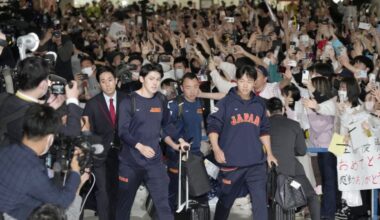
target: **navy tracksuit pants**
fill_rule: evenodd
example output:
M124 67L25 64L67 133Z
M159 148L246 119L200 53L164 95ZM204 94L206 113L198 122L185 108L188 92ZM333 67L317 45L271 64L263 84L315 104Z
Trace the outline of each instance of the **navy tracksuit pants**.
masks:
M247 188L251 197L252 203L253 220L268 220L267 203L267 194L266 190L267 178L267 164L265 163L254 165L254 166L240 168L230 169L221 169L218 177L221 184L221 190L219 194L219 199L217 204L215 213L214 220L227 220L232 206L236 198L241 194L241 190L245 187Z
M160 162L143 167L134 167L124 164L119 164L119 190L117 207L116 216L116 220L129 220L133 203L135 198L136 193L140 185L140 184L144 182L152 198L157 214L159 220L173 220L174 218L169 205L168 192L168 187L169 181L164 164L160 160Z

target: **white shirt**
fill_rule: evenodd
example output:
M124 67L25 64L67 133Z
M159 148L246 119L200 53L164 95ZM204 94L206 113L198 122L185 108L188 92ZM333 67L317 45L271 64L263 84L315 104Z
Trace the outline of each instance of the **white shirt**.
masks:
M104 92L103 95L104 96L107 106L108 110L110 110L110 101L111 97L113 99L113 103L115 108L115 114L116 112L117 107L116 109L117 97L117 93L116 91L112 97L107 96Z
M259 94L260 97L267 99L273 98L274 97L281 98L281 93L280 88L278 83L266 83L265 87L264 88Z

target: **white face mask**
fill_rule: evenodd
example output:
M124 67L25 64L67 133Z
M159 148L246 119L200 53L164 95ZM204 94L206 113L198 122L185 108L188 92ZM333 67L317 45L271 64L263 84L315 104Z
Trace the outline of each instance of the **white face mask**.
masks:
M167 90L163 89L162 88L161 93L166 96L167 94L168 96L168 94Z
M340 102L344 102L348 100L347 95L347 91L341 90L339 90L338 93L339 98Z
M139 72L133 71L132 72L132 80L138 80L139 78Z
M184 70L182 69L177 69L173 72L175 72L175 76L177 80L182 79L184 74Z
M375 103L372 101L366 101L365 103L365 107L367 111L372 111Z
M93 68L91 67L88 67L84 68L81 70L83 74L85 74L89 76L91 76L93 73Z
M45 147L44 151L42 152L40 156L44 155L48 152L50 147L53 143L54 139L54 135L49 135L48 139L47 144Z

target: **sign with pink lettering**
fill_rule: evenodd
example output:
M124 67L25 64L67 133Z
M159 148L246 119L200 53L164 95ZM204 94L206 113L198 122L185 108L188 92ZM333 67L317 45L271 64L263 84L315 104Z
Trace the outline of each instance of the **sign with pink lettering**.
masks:
M376 137L370 137L367 145L361 147L354 150L351 146L346 147L346 149L343 155L337 158L338 182L339 190L342 191L360 190L373 189L380 189L380 140Z

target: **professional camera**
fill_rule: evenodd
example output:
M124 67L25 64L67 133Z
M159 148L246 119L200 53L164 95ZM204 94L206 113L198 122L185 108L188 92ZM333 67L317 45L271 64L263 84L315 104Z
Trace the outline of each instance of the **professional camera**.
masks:
M63 172L69 170L69 166L75 150L75 147L81 149L82 153L78 158L78 162L82 172L87 168L91 168L94 158L98 158L96 157L103 152L104 148L101 142L101 138L98 136L87 134L83 134L80 136L76 137L58 136L52 147L50 149L48 158L46 163L48 167L53 168L54 172Z
M122 83L123 84L127 83L132 81L132 71L137 70L137 66L133 64L130 64L123 62L115 68L115 73L117 77Z
M67 83L67 80L59 76L54 74L50 74L49 77L49 79L51 83L50 89L50 93L56 95L60 95L65 94L65 87Z

